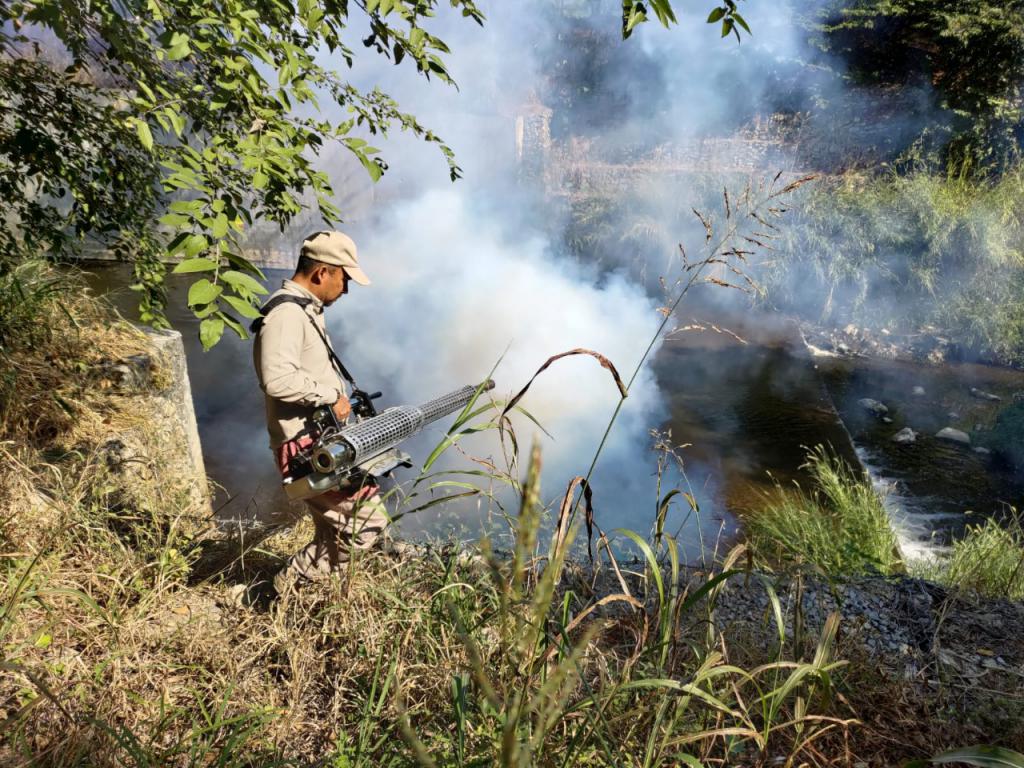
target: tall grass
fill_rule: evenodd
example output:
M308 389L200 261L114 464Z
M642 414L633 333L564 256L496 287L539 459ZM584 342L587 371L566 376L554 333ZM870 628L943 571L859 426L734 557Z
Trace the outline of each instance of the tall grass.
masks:
M796 484L791 489L779 486L760 509L750 511L744 520L750 544L762 559L777 564L796 564L812 566L829 575L851 575L872 572L890 574L903 569L897 541L882 501L868 479L857 474L826 448L820 446L809 451L804 467L811 476L813 487L808 491Z
M1016 599L1024 599L1024 531L1019 514L1011 510L1011 519L1006 523L990 519L981 524L968 526L963 538L953 542L948 554L914 564L913 571L916 575L936 581L959 590L969 590L988 597Z

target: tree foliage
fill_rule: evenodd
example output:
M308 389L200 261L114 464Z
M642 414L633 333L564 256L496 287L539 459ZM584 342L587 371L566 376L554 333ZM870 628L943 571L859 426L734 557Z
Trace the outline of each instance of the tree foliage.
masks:
M820 43L825 50L840 57L854 81L884 87L927 84L936 90L938 106L948 111L950 136L945 145L946 157L958 163L967 160L980 167L997 167L1017 156L1022 137L1021 129L1024 74L1024 1L997 2L990 0L835 0L826 7L820 28Z
M100 0L88 4L39 0L6 4L0 83L6 107L0 129L0 207L16 229L4 234L4 252L40 248L60 257L90 235L136 261L144 320L160 323L162 260L183 258L177 270L202 274L189 292L189 304L202 319L201 338L210 346L228 326L245 335L240 318L255 315L259 272L240 252L238 236L258 218L276 222L283 228L300 209L299 195L312 190L325 221L338 220L329 181L315 166L315 156L329 142L340 142L360 160L373 179L387 167L364 137L401 128L440 146L453 179L460 174L449 147L380 90L361 91L340 75L356 56L348 40L358 35L365 47L428 78L451 82L443 59L448 47L423 26L436 9L437 1L363 0L351 5L344 0L187 1L183 0ZM481 24L484 18L472 0L452 0L464 16ZM349 18L358 7L360 28Z
M461 174L452 152L441 138L379 89L361 91L345 77L361 48L429 79L453 84L445 62L449 47L430 30L444 4L471 23L483 24L484 17L475 0L108 0L77 3L60 0L14 0L0 4L0 210L7 224L0 233L0 270L9 269L32 253L61 259L91 241L134 263L142 320L163 325L165 262L178 262L175 271L195 274L187 302L201 321L200 337L210 347L228 327L244 337L244 319L256 315L261 273L241 252L241 235L258 220L276 223L283 230L302 209L301 198L312 193L325 223L340 219L328 177L317 169L316 157L329 143L344 145L376 181L388 166L369 139L400 129L440 148L453 181ZM668 0L623 3L623 35L627 35L652 12L663 25L676 21ZM729 1L720 18L735 18L735 4Z

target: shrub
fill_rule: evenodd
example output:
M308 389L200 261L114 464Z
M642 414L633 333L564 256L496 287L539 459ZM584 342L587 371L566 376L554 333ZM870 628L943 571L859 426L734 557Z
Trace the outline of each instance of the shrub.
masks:
M1024 362L1024 313L1019 298L1024 287L1024 226L1019 203L1024 191L1024 166L1018 165L995 179L976 179L967 167L944 175L919 170L906 174L849 172L803 189L778 249L781 256L761 279L771 304L813 319L838 324L852 321L909 332L929 324L938 326L957 341L976 353L1012 363Z

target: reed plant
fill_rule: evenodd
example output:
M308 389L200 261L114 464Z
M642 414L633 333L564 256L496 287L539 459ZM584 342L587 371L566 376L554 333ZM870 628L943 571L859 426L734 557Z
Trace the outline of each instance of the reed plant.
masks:
M789 489L778 484L774 493L766 497L760 508L749 512L743 520L751 546L762 561L766 563L807 565L833 576L871 573L893 574L903 568L896 538L883 502L867 477L860 476L822 445L809 450L804 467L810 476L813 486L809 491L796 483Z

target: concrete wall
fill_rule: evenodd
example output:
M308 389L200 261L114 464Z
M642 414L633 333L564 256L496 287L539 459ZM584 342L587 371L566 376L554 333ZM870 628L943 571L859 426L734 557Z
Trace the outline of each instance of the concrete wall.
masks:
M209 509L211 503L197 422L182 336L179 331L146 329L147 336L151 339L155 355L166 378L161 377L161 383L166 385L157 391L157 397L161 427L167 429L167 438L180 446L177 470L188 475L195 490L193 500Z

